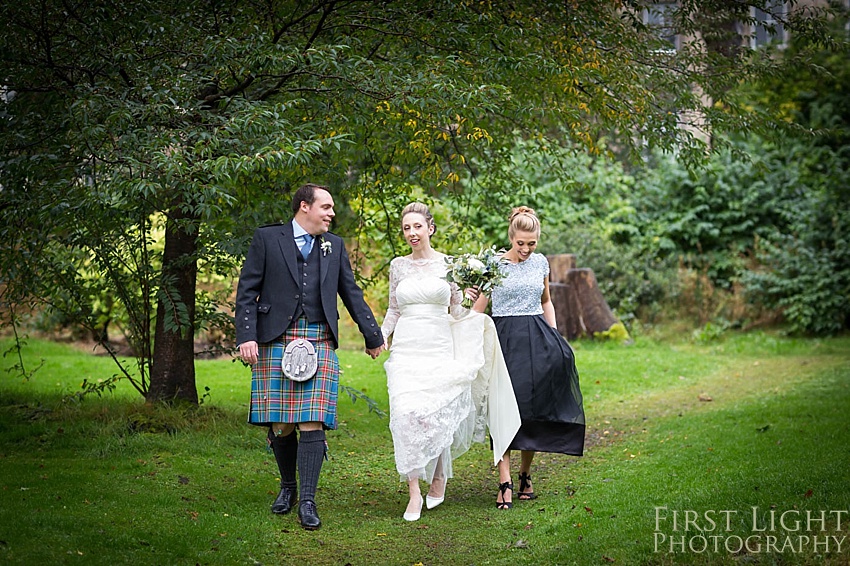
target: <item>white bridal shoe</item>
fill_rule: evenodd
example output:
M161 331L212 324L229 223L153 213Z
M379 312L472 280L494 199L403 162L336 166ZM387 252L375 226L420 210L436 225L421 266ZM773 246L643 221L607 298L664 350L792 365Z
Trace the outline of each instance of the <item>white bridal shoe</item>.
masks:
M403 515L404 520L409 521L415 521L420 520L423 501L420 495L420 500L417 512L408 512L406 511Z
M439 497L432 497L431 495L427 495L425 500L427 509L432 509L438 506L444 501L445 497L445 491L447 486L447 482L445 478L439 478L444 482L443 489L443 495Z
M426 496L426 509L432 509L439 505L444 501L445 497L443 496L438 498L429 496Z

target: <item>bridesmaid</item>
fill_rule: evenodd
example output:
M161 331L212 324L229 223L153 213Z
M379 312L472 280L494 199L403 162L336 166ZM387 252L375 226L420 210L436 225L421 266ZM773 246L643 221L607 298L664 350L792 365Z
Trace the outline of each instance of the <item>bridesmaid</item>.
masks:
M512 508L514 486L511 479L510 460L511 450L521 450L518 500L531 500L537 497L532 484L531 465L536 452L560 453L578 456L583 454L585 421L578 375L572 348L558 332L548 284L549 266L546 257L535 252L540 236L540 222L534 210L527 207L517 207L511 213L508 231L511 247L504 255L506 275L501 284L493 289L491 311L522 419L522 425L498 465L500 481L496 504L498 509ZM484 313L489 299L483 295L475 302L474 310Z

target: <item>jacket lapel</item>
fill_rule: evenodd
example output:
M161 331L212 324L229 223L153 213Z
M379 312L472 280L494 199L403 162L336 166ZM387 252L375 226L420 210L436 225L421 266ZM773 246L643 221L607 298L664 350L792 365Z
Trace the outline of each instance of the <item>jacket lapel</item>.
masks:
M320 284L323 283L328 271L328 262L330 261L330 257L325 255L321 250L321 245L326 241L331 241L326 238L326 234L318 237L314 241L314 247L318 246L320 248L318 251L318 258L320 271L319 273L320 277L319 278Z
M292 276L293 280L297 283L299 279L297 258L295 254L298 253L294 240L293 230L291 222L287 222L282 225L281 235L278 241L280 248L286 264Z

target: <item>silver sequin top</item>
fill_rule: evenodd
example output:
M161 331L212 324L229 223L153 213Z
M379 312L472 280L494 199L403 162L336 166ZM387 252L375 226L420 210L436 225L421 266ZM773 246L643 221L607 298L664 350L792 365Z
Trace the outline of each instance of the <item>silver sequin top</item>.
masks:
M549 276L549 264L545 256L534 252L527 260L516 263L507 263L501 268L506 272L506 276L499 285L492 290L492 316L514 316L537 315L543 313L541 298L544 288L544 280Z

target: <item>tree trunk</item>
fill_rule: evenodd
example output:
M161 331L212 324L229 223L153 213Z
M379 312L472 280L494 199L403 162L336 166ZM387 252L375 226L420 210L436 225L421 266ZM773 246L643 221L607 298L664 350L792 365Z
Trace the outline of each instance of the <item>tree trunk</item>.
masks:
M550 292L555 312L558 331L569 340L585 335L591 337L597 332L603 332L611 328L617 321L600 291L593 271L588 268L575 268L575 256L567 254L548 257L550 264Z
M157 308L153 356L147 402L162 401L170 402L182 401L194 404L198 403L194 366L194 326L197 265L196 254L196 232L188 233L182 225L190 216L179 211L179 207L175 205L166 223L165 242L162 270L162 282Z

